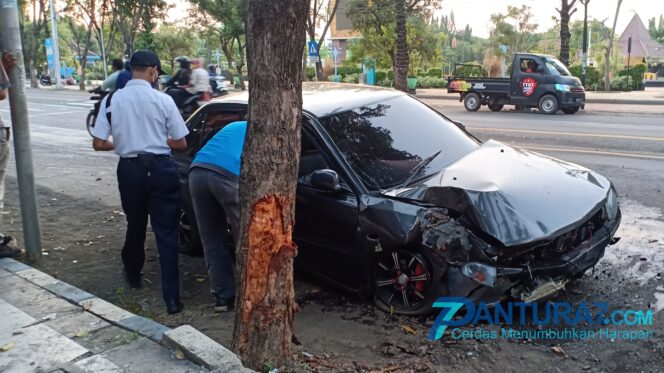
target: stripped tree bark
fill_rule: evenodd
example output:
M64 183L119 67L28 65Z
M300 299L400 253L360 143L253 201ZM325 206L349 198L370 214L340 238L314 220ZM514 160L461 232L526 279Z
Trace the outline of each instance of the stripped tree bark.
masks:
M247 56L249 75L249 121L243 153L240 181L241 220L237 251L237 308L234 332L233 347L247 367L261 371L266 364L277 368L289 360L292 346L294 304L293 277L293 262L297 249L292 240L296 183L300 151L300 133L302 109L301 52L305 42L305 23L309 2L305 0L247 0L245 4Z

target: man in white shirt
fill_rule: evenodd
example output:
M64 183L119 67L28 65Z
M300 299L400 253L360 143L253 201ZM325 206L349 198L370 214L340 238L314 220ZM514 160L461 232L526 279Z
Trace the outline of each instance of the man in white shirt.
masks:
M192 61L193 68L190 84L186 89L191 94L197 94L205 92L209 92L210 88L210 80L208 72L203 67L203 63L201 59L194 58Z
M137 51L131 58L132 78L124 88L106 96L101 103L95 126L92 131L94 150L113 151L120 156L117 171L118 182L122 205L127 219L127 231L122 256L126 279L131 287L141 287L141 272L145 259L144 245L148 215L156 238L161 268L162 290L168 313L179 313L183 308L179 295L178 254L178 224L180 209L180 197L179 182L176 166L171 156L171 150L184 151L187 146L185 137L188 131L178 109L170 96L152 88L162 71L160 61L156 54L150 51Z

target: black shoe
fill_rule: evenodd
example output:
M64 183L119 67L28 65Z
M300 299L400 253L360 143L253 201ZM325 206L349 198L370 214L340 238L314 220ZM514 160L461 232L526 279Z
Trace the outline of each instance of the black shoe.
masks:
M123 269L125 280L129 285L132 289L138 289L142 286L140 273L136 275L137 274L131 274L125 269Z
M228 299L222 298L217 298L216 305L215 303L214 311L218 313L230 311L234 310L235 300L234 296L233 298Z
M179 301L165 301L166 305L167 313L170 314L174 314L178 313L182 311L184 307L182 303Z

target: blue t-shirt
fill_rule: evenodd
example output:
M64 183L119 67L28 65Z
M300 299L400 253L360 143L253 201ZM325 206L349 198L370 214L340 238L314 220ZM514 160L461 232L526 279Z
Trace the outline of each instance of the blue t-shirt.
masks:
M226 170L238 176L240 175L240 166L247 125L247 121L237 121L227 125L217 133L206 144L196 155L192 164L209 164Z

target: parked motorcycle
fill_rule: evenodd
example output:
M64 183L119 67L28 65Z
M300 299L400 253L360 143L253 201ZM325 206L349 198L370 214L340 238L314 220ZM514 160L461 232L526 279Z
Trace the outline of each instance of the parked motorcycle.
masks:
M90 100L95 101L93 107L90 111L86 119L86 128L91 137L93 132L91 132L95 125L96 119L100 108L101 102L105 96L109 94L109 92L101 90L101 86L87 92L95 94L95 96L90 97Z
M52 81L50 76L46 75L42 75L40 78L39 83L43 86L50 86L52 85Z

